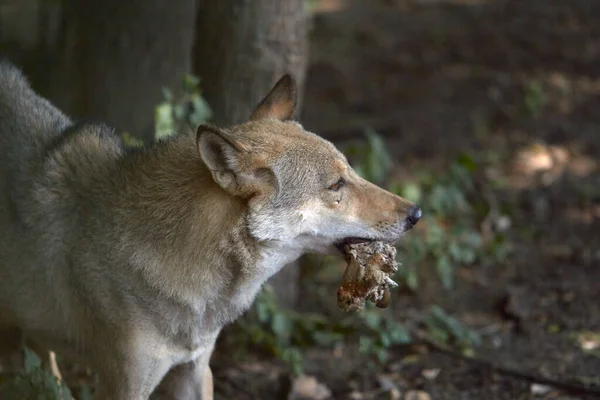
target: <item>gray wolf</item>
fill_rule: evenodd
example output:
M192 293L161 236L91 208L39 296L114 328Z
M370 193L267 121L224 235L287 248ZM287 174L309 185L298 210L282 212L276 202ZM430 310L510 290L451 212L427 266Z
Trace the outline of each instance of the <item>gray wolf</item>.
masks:
M172 398L177 399L212 399L212 376L208 362L219 331L249 308L262 284L280 269L307 252L332 253L342 243L374 240L395 241L418 221L422 211L407 200L371 184L357 175L333 144L306 130L295 119L296 89L293 77L285 75L258 105L246 123L225 127L200 125L196 132L185 132L139 150L126 150L112 128L102 124L75 122L33 91L19 69L4 61L0 65L0 261L0 333L3 344L21 334L36 345L79 360L96 371L99 378L95 399L119 400Z

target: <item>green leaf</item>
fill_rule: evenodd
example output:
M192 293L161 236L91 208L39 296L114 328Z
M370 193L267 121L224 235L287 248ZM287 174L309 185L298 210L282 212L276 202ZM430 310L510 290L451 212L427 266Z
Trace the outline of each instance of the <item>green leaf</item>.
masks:
M431 192L428 199L429 207L433 212L440 214L444 216L448 214L448 211L446 205L448 202L447 197L448 199L448 192L444 187L440 186L435 186Z
M546 104L547 100L546 94L543 85L539 81L533 80L527 85L525 93L525 103L526 109L529 114L534 117L538 117L541 112Z
M449 247L448 246L448 251L452 260L456 261L457 262L462 262L462 249L459 244L456 240L452 240L454 241L451 241Z
M200 78L196 76L192 75L186 75L184 78L184 89L189 92L194 92L198 87L200 83Z
M471 212L471 207L464 193L459 187L451 186L447 188L444 208L447 214L449 215L461 213L467 213Z
M124 146L136 148L137 147L143 147L144 143L143 141L135 137L129 133L128 132L124 132L121 136Z
M344 335L337 333L333 332L323 331L317 330L312 333L312 336L315 342L320 346L329 347L340 341L344 339Z
M175 104L173 107L173 112L175 119L180 120L184 120L185 116L185 109L183 105L179 104Z
M428 330L435 341L445 344L448 343L450 339L450 335L449 334L446 330L435 327L433 327Z
M163 95L165 102L169 103L172 102L174 97L172 91L168 88L164 87L163 89L162 87Z
M386 332L385 331L380 333L380 338L381 344L385 347L389 347L391 344L392 346L392 341L390 335Z
M394 324L393 328L389 331L390 338L393 344L404 344L411 343L412 339L409 333L402 325L398 324Z
M359 341L359 352L363 354L371 352L374 346L374 340L372 337L364 336L360 336Z
M271 327L276 336L281 340L287 342L291 333L292 324L290 319L283 313L279 312L274 315L272 320Z
M466 153L462 153L458 158L457 163L458 161L458 164L469 172L474 172L477 170L478 166L476 162L473 157Z
M477 249L477 248L481 248L483 243L483 240L480 233L476 231L469 231L465 236L465 242L469 247Z
M474 185L473 176L471 171L458 163L451 164L450 173L450 180L449 184L457 187L464 190L469 190L473 189Z
M407 183L402 186L401 193L397 193L413 203L420 203L423 196L422 187L415 183Z
M439 277L441 282L445 289L451 289L453 285L453 272L451 263L448 256L443 255L437 259L436 267L437 271Z
M373 130L369 128L365 132L368 142L368 148L366 164L368 175L367 179L376 183L380 183L384 181L386 176L393 166L393 161L382 138Z
M38 355L33 351L26 347L24 349L24 365L25 369L27 372L31 372L37 369L41 368L41 361Z
M155 139L158 140L169 136L173 134L176 130L175 123L173 116L173 109L171 103L163 103L156 107L155 118Z
M256 304L256 309L258 318L261 323L266 323L269 319L270 314L268 305L267 305L265 301L257 301Z
M419 286L419 278L417 272L414 268L410 268L412 269L409 269L406 281L407 286L413 291L417 290Z
M367 179L367 174L365 170L362 165L357 165L353 167L353 168L358 175L364 179Z
M292 366L293 374L297 376L302 374L303 370L303 365L304 357L302 353L297 347L291 347L283 350L281 356L282 360L286 362Z
M83 400L90 400L92 399L91 392L90 388L86 385L84 385L81 390L80 399Z
M443 244L446 238L446 233L442 226L437 223L430 223L428 233L426 239L426 244L432 248L436 250L440 250L444 247Z
M371 311L365 311L363 314L366 325L370 328L374 330L378 330L380 328L381 324L382 317L379 313Z
M193 111L190 117L190 121L194 127L208 121L212 118L213 114L212 110L207 102L202 96L198 95L194 95L192 98Z
M384 363L389 357L388 351L386 347L377 347L375 350L375 354L380 363Z
M482 339L481 335L477 332L471 329L467 329L467 336L469 344L473 346L480 346L482 343Z

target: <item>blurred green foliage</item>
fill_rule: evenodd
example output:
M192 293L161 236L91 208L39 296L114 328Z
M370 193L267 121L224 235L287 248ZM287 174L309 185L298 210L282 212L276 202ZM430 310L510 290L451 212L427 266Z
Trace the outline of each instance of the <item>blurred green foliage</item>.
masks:
M525 111L528 116L535 118L537 118L542 112L547 103L547 96L543 85L540 81L536 80L532 80L525 86L524 101Z
M27 347L24 347L24 369L11 379L6 382L0 382L0 385L7 400L35 399L38 400L72 400L72 395L68 387L54 376L51 371L43 366L38 355ZM81 400L86 400L83 396Z
M462 265L485 264L503 260L507 253L503 236L497 233L488 243L484 242L481 232L481 221L490 208L487 200L477 186L474 177L480 166L470 155L463 154L447 168L446 172L441 175L428 171L416 172L414 181L398 182L386 182L393 166L393 161L381 137L371 130L366 130L367 142L366 146L353 146L346 153L354 159L353 168L366 179L383 186L403 197L420 205L423 210L423 217L416 230L405 236L399 246L399 255L403 255L404 259L400 269L400 275L408 287L415 291L418 287L418 269L425 263L435 263L438 276L445 288L452 289L455 268Z
M345 341L349 336L358 334L360 352L365 355L372 356L382 363L388 360L388 348L395 345L410 343L412 339L406 328L389 315L369 304L362 312L344 314L339 318L330 318L324 315L290 310L282 307L277 300L273 290L268 284L258 295L254 305L249 312L236 322L235 347L241 350L258 347L290 365L294 374L301 374L304 366L304 354L306 349L315 346L330 348ZM237 355L243 357L243 352Z
M212 110L202 95L200 88L200 79L192 75L187 75L184 79L182 86L176 93L169 88L163 88L163 92L164 100L156 107L154 117L155 125L154 140L160 140L188 130L197 128L200 124L208 122L212 117ZM122 133L122 139L125 145L131 147L140 147L144 145L143 141L128 132Z
M191 75L185 76L183 86L178 97L168 88L164 88L163 92L165 100L155 108L155 139L159 140L190 128L193 129L201 124L210 120L212 116L212 111L206 100L202 97L200 89L200 78Z

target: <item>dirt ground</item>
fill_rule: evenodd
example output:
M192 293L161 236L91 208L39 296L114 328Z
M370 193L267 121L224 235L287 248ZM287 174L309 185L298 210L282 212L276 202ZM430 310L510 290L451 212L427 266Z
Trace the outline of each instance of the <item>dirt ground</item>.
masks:
M573 335L583 331L600 332L600 14L600 2L592 0L497 0L428 1L376 0L348 2L321 1L314 22L303 121L307 127L343 145L348 134L360 137L363 127L371 126L386 138L397 164L398 177L424 167L442 170L463 151L494 160L494 167L482 175L483 182L503 179L509 183L501 189L490 189L499 200L511 205L509 239L514 251L505 264L459 268L455 291L442 290L432 271L422 271L423 284L415 294L395 293L392 303L399 321L436 303L484 336L483 345L475 350L477 357L494 365L562 382L583 385L596 390L596 394L548 388L424 346L391 349L391 361L372 369L348 345L342 355L320 349L307 353L307 372L328 388L334 399L391 399L410 398L409 390L422 390L435 399L600 399L600 353L585 352ZM292 382L278 361L262 359L232 366L215 355L216 399L286 399ZM544 95L536 94L532 81L542 86ZM594 336L586 342L589 349L599 344ZM536 105L542 95L544 106Z

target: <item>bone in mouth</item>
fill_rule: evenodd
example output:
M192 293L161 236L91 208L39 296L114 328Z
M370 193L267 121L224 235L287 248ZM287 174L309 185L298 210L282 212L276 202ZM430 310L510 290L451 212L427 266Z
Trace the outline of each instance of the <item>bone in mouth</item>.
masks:
M375 302L378 307L385 308L389 305L390 297L390 286L398 286L389 276L398 271L396 259L396 248L391 244L376 241L360 244L345 244L344 249L348 263L343 277L342 284L337 293L338 306L346 311L359 311L363 309L367 300Z

